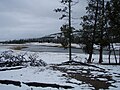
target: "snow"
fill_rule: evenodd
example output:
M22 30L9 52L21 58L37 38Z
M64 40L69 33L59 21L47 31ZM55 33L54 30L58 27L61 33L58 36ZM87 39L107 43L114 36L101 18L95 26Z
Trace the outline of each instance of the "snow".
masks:
M39 56L38 58L43 60L44 61L48 64L48 66L44 67L33 67L29 66L29 67L16 70L0 71L0 80L13 80L23 82L34 82L49 83L63 85L67 85L75 87L72 89L66 89L69 90L82 90L80 89L87 90L91 90L95 88L90 85L85 83L84 83L81 81L75 80L77 79L69 78L62 75L67 74L59 71L53 70L49 67L49 64L59 64L63 62L68 61L69 58L67 53L62 53L44 52L38 52L37 55ZM93 56L94 62L93 60L93 65L95 65L102 68L106 70L107 73L105 73L97 71L91 71L91 74L95 76L94 77L98 75L103 75L107 74L112 76L111 77L117 82L115 82L111 85L115 85L116 87L116 88L111 86L110 85L109 90L120 90L120 65L115 65L117 66L111 65L101 65L97 64L98 62L98 56L99 55L95 54ZM0 90L58 90L57 88L45 87L47 88L37 87L30 87L22 83L22 86L20 87L9 84L11 85L8 85L0 84ZM88 56L88 54L84 54L74 53L73 54L72 58L77 61L87 62L86 61L85 57L86 59ZM97 68L91 67L85 66L87 67L81 66L62 66L71 69L83 68L84 69L89 69L100 70ZM60 46L60 44L46 43L29 43L25 45L31 45L29 44L36 45L43 45L56 46ZM7 50L10 50L8 46L1 45L0 48L0 53ZM14 54L21 54L26 52L27 51L13 50ZM108 55L104 55L103 54L104 62L108 62L107 59L108 59ZM96 78L103 81L105 81L108 79L104 78ZM33 54L35 52L27 52L27 55ZM112 62L115 62L114 57L112 54L111 59L112 57ZM83 70L83 71L78 70L78 71L83 73L87 73L87 72ZM78 46L74 44L73 46L75 47L79 47ZM80 85L74 84L74 83L78 83L82 85ZM65 90L62 88L58 89L61 90ZM67 83L67 81L71 82L73 83ZM117 55L117 58L119 58L119 55ZM2 69L7 67L4 67L0 69ZM69 71L67 72L72 72L70 71ZM118 43L117 45L119 46Z
M42 46L55 46L55 47L62 47L62 45L61 44L57 44L57 43L47 43L47 42L44 42L44 43L34 42L34 43L26 43L26 44L24 44L24 45L42 45ZM73 44L72 42L71 46L75 48L82 48L84 46L83 44ZM115 50L119 50L120 49L120 43L113 43L113 45ZM99 45L94 45L94 47L95 49L99 49ZM22 45L23 45L23 44Z
M61 47L63 46L61 44L53 43L46 43L48 42L42 43L36 42L34 43L27 43L24 45L37 45L48 46ZM84 45L80 44L73 44L71 46L76 48L80 48Z
M61 75L62 74L58 71L47 70L43 67L44 68L40 67L40 68L35 67L37 68L33 67L27 67L29 68L24 68L19 70L15 70L0 72L0 73L2 76L1 75L0 80L17 80L23 82L24 81L25 82L29 81L36 82L51 83L53 83L57 82L63 84L61 83L65 83L61 80L63 79L59 77L60 78L55 78L56 77ZM55 77L53 78L51 77Z
M51 46L62 46L60 44L52 43L45 43L47 42L43 43L36 42L34 43L26 43L26 45L38 45Z

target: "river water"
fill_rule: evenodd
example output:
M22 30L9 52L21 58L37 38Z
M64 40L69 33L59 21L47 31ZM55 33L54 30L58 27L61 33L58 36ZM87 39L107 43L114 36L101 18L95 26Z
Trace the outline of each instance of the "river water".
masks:
M35 45L32 45L28 46L28 48L25 48L21 50L36 52L55 52L60 53L58 52L63 53L68 53L68 49L67 49L60 47L49 46ZM84 52L80 49L74 48L72 48L72 52L75 53L82 53Z
M62 53L68 53L69 51L68 47L67 49L61 47L53 46L37 45L24 45L28 48L24 48L21 50L25 51L38 52L49 52ZM16 45L0 45L0 51L6 50L10 48L10 47L14 47ZM71 48L72 53L84 53L82 49L78 48ZM105 55L109 53L109 51L105 50L103 52L104 56ZM94 54L99 54L99 50L94 50ZM117 55L119 55L119 51L117 50L115 51ZM111 54L114 54L112 50Z
M68 53L69 51L68 47L67 49L60 47L47 46L37 45L29 45L28 48L24 48L21 50L26 51L39 52L50 52L63 53ZM84 53L82 49L78 48L73 48L71 49L72 53ZM99 54L99 51L98 50L94 50L94 54ZM104 49L103 54L107 54L110 52L106 50L105 51ZM119 51L116 51L116 54L119 54ZM110 53L113 54L113 53L114 52Z

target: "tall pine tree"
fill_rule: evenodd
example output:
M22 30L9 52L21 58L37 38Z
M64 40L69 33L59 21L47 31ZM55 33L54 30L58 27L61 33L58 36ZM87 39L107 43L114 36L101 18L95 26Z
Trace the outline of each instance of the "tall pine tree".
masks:
M105 7L104 9L105 5L105 1L103 0L88 0L88 7L86 7L87 13L88 14L82 17L83 21L82 23L83 29L85 32L86 33L87 31L87 41L85 41L86 46L87 50L89 53L88 61L86 62L90 63L92 60L93 48L94 44L96 44L100 46L100 50L98 51L100 51L99 58L99 63L102 63L103 61L102 54L103 56L103 49L105 45L106 47L106 44L105 39L106 41L105 34L106 30L105 29Z
M72 2L73 2L73 0L61 0L61 2L64 6L63 8L57 8L57 9L55 9L56 12L61 12L62 13L62 16L60 17L60 19L67 18L68 19L68 24L64 25L61 28L62 28L62 31L66 31L67 29L68 37L65 38L68 38L68 42L69 44L68 44L69 45L69 59L71 62L72 58L71 57L72 57L72 54L71 54L71 38L72 36L71 35L72 34L72 27L71 27L71 16L73 16L71 15L71 6L72 6ZM66 30L63 30L63 29L66 29ZM67 28L66 26L68 26ZM64 32L63 32L64 33ZM64 34L65 35L65 34Z
M82 24L83 30L85 35L83 35L83 39L85 39L83 43L85 44L85 48L84 46L85 50L85 52L86 50L89 55L89 57L87 61L89 63L93 62L92 61L93 47L93 46L95 43L95 39L97 27L98 15L98 0L88 0L88 7L86 7L87 13L86 11L87 15L85 15L82 17L83 21L81 24Z
M110 30L112 35L115 41L115 39L118 41L120 41L120 0L112 0L110 1L111 3L111 12L109 13L109 17L110 23L109 24L111 29ZM113 42L114 42L114 41L113 40Z

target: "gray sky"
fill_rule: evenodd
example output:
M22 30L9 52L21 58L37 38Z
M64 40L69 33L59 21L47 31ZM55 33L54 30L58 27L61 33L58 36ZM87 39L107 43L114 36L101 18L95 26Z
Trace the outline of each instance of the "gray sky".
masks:
M65 20L59 20L60 15L61 16L60 12L59 14L54 12L53 10L58 7L60 7L62 6L60 2L59 1L61 0L0 0L0 41L3 40L21 39L22 38L31 38L44 36L48 34L59 32L61 31L59 29L62 24L65 23ZM74 15L73 16L77 17L77 18L85 14L85 8L86 4L85 0L80 0L80 3L77 5L73 7L73 11ZM80 22L80 20L75 21L75 19L73 23L73 24L77 22L77 23L75 26L78 28L80 28L79 24Z

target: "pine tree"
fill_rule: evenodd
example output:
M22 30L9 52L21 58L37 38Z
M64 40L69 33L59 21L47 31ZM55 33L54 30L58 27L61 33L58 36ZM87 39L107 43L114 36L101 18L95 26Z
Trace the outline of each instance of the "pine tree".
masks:
M84 37L82 38L86 40L83 40L86 42L82 42L87 46L85 47L88 53L89 53L89 57L87 61L89 63L93 62L92 61L93 47L93 46L95 43L95 39L97 27L97 22L98 18L97 20L98 16L98 0L88 0L88 7L86 7L87 13L87 15L85 15L82 17L83 21L82 24L81 22L83 29L85 35L86 33L85 37L83 34Z
M69 27L65 30L69 30L67 31L68 35L69 39L68 37L68 41L69 45L68 43L69 47L69 59L71 62L72 58L71 59L72 55L71 52L72 54L71 49L71 45L72 33L72 29L71 20L72 16L71 13L71 9L72 5L74 5L78 3L80 1L78 0L75 2L72 0L61 0L61 3L65 6L62 8L58 8L53 11L57 12L61 12L62 14L62 15L59 19L67 18L68 20L68 24L65 25ZM63 26L64 26L64 25L63 24ZM66 36L66 38L67 38L67 37Z
M107 2L106 6L106 10L107 12L106 13L107 17L106 15L107 19L108 22L107 23L108 29L107 34L108 32L109 42L109 64L110 62L110 56L111 52L110 45L112 45L112 47L114 54L115 58L115 62L117 63L117 59L115 51L113 44L113 43L120 42L120 9L119 11L120 5L120 0L109 0L111 1Z
M94 47L93 49L94 44L96 44L100 46L100 50L98 51L100 51L99 58L99 63L102 63L103 61L102 54L103 56L103 48L107 45L106 41L106 37L105 33L106 33L105 27L106 29L105 24L105 19L106 21L105 16L105 1L103 0L88 0L88 7L86 9L87 11L87 15L86 15L82 17L83 21L82 26L83 26L83 30L88 33L87 36L88 34L87 38L88 42L86 40L87 44L86 42L86 47L90 47L88 49L89 53L89 57L87 62L89 63L90 61L91 63L93 51Z
M109 31L110 26L109 23L110 22L109 18L111 11L110 1L107 1L106 5L105 6L105 23L106 37L106 42L108 46L109 51L109 55L108 60L109 58L109 63L110 65L110 60L111 52L111 48L110 44L111 40L110 37L111 39Z
M109 14L110 23L109 23L111 30L110 30L113 37L114 38L116 38L113 40L118 39L117 41L120 41L120 0L111 0L111 12Z
M104 12L105 14L104 8L105 4L104 6L104 0L101 0L101 4L100 4L101 6L101 10L99 10L101 15L100 15L99 19L100 29L100 43L99 41L100 45L100 49L99 52L100 50L99 59L99 63L102 63L103 61L103 56L102 58L103 54L103 50L104 44L104 39L103 41L104 35L103 34L105 30L105 26L104 28L105 24L105 19Z

